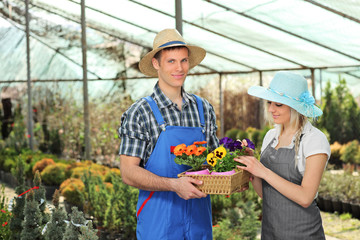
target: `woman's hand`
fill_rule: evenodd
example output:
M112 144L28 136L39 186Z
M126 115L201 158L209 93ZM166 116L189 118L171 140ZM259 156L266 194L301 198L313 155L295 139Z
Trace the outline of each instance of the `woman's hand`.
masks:
M245 151L246 155L253 156L254 154L254 150L248 147L248 141L247 143L246 139L241 140L243 141L238 140L236 141L240 141L243 148L244 147L245 147Z
M239 156L241 157L234 158L234 161L244 164L246 166L242 166L238 165L237 168L248 171L249 172L254 176L261 178L264 178L265 174L266 174L267 168L254 157L252 156Z

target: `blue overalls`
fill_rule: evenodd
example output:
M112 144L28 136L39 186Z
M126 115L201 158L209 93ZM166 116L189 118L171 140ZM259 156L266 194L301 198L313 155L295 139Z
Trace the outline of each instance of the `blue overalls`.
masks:
M137 239L146 240L158 240L162 239L171 240L181 240L185 239L200 240L208 240L212 239L212 218L210 197L209 194L206 198L185 200L179 197L175 192L165 191L148 191L140 190L137 207ZM145 98L149 104L158 123L163 128L156 145L144 168L159 176L173 178L177 178L177 174L189 169L189 167L184 165L179 165L174 162L175 155L170 152L170 147L183 143L189 145L196 141L205 141L205 125L202 101L197 95L196 97L200 120L202 127L166 126L156 102L150 97Z

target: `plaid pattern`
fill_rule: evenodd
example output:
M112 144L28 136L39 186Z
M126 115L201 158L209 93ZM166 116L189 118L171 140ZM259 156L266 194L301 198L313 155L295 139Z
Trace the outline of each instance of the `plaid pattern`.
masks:
M141 165L143 166L150 156L155 146L161 130L156 120L148 103L142 98L136 102L122 115L120 128L118 130L121 141L119 154L137 157L141 158ZM201 127L196 101L194 96L189 94L182 90L183 101L182 112L177 108L176 104L172 102L169 98L162 93L157 83L151 96L156 102L165 121L166 125L173 126ZM217 127L215 113L213 108L207 100L203 99L204 116L205 120L206 140L211 149L218 147L218 139L216 135Z

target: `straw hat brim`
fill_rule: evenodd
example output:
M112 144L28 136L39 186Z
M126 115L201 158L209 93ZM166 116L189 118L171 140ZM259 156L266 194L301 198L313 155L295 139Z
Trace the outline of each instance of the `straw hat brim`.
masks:
M158 77L158 75L157 70L153 67L152 60L156 53L160 51L165 48L180 46L188 47L189 51L189 69L191 69L196 66L204 59L206 55L206 51L203 48L186 44L173 44L173 45L162 47L151 51L144 56L139 63L139 68L141 72L147 76L154 77Z
M253 96L267 100L273 102L284 104L292 108L301 114L307 117L317 117L322 115L323 113L321 109L314 105L313 104L310 108L303 103L288 97L280 95L272 91L271 91L264 87L258 86L253 86L248 89L248 94Z

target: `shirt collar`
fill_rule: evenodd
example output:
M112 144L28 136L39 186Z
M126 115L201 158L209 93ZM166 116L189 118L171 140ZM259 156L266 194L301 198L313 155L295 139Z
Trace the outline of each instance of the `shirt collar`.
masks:
M302 134L304 134L311 131L312 127L312 125L308 120L305 124L305 125L302 131ZM279 136L280 132L278 131L276 131L275 139L274 143L275 147L277 145L279 140ZM292 148L294 145L295 139L295 135L294 135L292 140L289 146L287 147Z
M154 87L153 92L151 96L157 103L159 108L166 108L174 104L161 90L159 86L158 81ZM185 105L189 104L190 101L194 102L196 101L194 97L190 94L185 91L183 87L181 88L183 99L184 106Z

